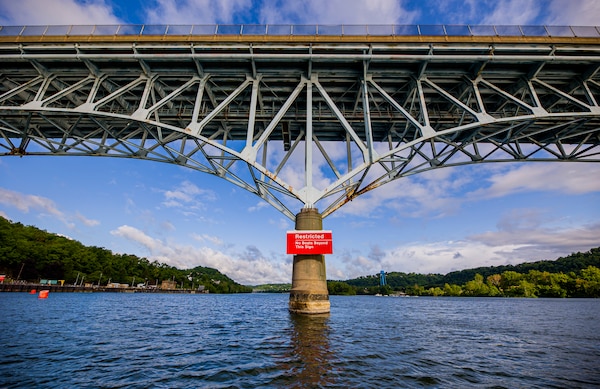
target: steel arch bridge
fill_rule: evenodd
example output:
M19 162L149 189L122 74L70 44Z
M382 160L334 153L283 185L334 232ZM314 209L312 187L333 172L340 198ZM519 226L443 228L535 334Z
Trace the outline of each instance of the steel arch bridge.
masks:
M25 27L0 27L0 156L57 155L133 158L170 163L215 175L261 197L293 221L296 207L320 207L324 218L357 196L394 180L433 169L477 163L515 161L600 161L600 31L596 28L546 27L528 34L520 27L443 26L427 34L418 26L391 26L392 30L353 26L198 26L69 26Z

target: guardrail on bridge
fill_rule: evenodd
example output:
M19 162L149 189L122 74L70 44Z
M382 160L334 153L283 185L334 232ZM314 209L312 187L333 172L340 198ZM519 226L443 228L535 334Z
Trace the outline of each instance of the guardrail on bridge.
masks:
M322 25L318 24L304 25L280 24L225 24L193 25L152 25L140 24L138 25L74 25L0 26L0 36L140 36L157 36L232 35L286 36L489 36L556 37L567 37L600 38L600 26L559 26L509 25Z

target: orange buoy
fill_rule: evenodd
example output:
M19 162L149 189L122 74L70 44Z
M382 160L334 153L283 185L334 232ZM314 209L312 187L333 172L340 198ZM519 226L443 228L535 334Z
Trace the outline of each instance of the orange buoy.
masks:
M37 293L36 289L32 289L30 292L30 294L36 294Z
M38 297L41 299L46 299L48 297L49 291L50 290L41 290Z

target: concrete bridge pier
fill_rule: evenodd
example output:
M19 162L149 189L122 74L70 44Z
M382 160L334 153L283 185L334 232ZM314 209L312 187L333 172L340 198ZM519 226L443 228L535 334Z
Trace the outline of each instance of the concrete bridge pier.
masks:
M312 255L294 255L293 262L292 287L290 292L289 305L289 311L292 313L303 314L322 314L330 312L330 304L327 286L324 254ZM295 230L322 230L322 216L316 208L303 208L300 213L296 215Z

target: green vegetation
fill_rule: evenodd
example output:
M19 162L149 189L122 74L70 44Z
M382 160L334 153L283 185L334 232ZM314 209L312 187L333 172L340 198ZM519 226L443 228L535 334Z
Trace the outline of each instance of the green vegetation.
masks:
M436 274L430 274L426 275L414 273L407 273L391 272L386 274L387 286L394 290L400 291L415 285L437 286L442 275ZM358 294L372 294L381 293L380 288L380 274L364 276L344 282L356 288Z
M287 293L289 292L291 288L291 284L289 283L284 283L282 284L264 284L258 285L253 287L253 292L262 293Z
M350 285L344 282L336 281L327 281L328 291L330 295L356 295L356 289Z
M12 223L0 216L0 274L6 274L8 278L37 282L41 279L65 280L66 285L81 282L105 285L109 282L128 284L146 283L150 285L158 285L164 280L176 281L178 289L195 289L202 284L209 293L243 293L252 292L251 288L239 284L215 269L203 267L183 270L133 255L125 254L115 254L104 248L85 246L79 242L29 226L25 226L20 223Z
M387 285L382 288L379 284L379 274L361 277L343 282L334 282L345 284L354 289L356 294L384 294L403 293L420 296L475 296L510 297L600 297L600 248L595 248L585 253L577 253L552 261L543 261L495 267L484 267L454 272L445 275L437 274L423 274L393 272L386 274ZM348 294L346 293L336 293L336 289L330 288L330 294Z
M446 296L474 296L497 297L589 297L596 298L600 297L600 268L589 266L577 272L561 273L552 273L545 271L532 270L524 274L513 271L507 271L500 274L493 274L484 279L482 275L477 273L473 279L462 285L450 284L446 283L443 288L437 286L426 288L416 285L407 289L407 293L413 295Z
M41 279L65 280L65 284L88 283L105 285L110 282L134 285L138 283L157 285L166 280L175 281L178 289L194 289L201 285L210 293L252 293L253 288L238 284L215 269L203 267L184 270L128 254L115 254L104 248L85 246L79 242L29 226L10 222L0 216L0 274L6 274L8 279L37 282ZM587 252L574 254L552 261L543 261L494 267L483 267L453 272L443 275L393 272L386 274L387 285L380 287L378 274L365 276L345 281L327 281L330 295L381 294L405 293L409 295L450 296L534 297L600 297L600 248L594 248ZM288 293L291 288L291 284L267 284L253 287L256 292Z

